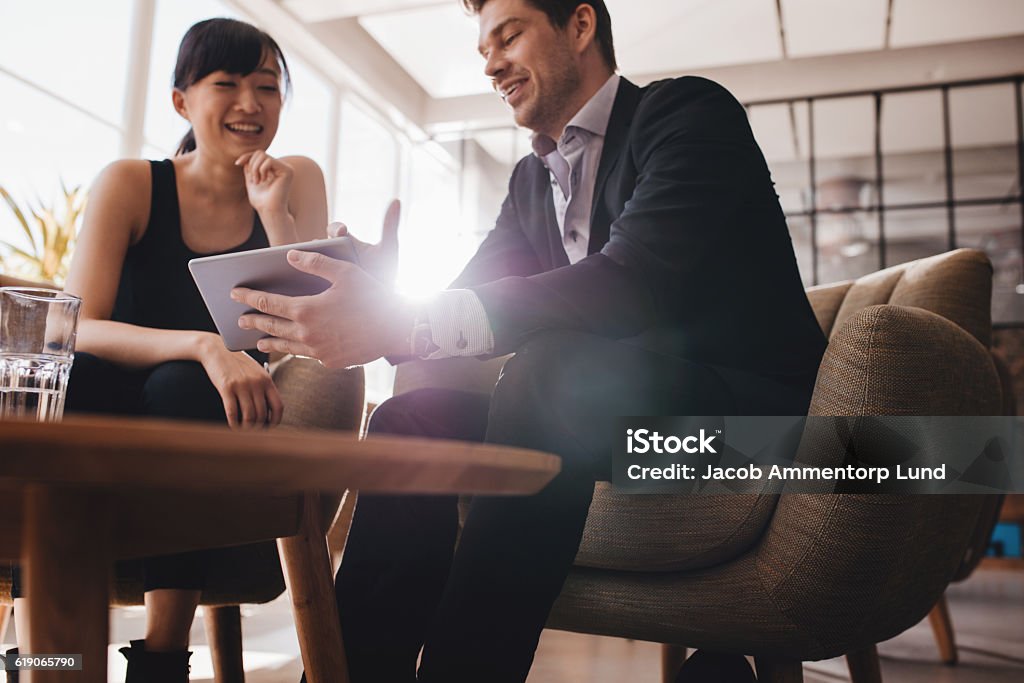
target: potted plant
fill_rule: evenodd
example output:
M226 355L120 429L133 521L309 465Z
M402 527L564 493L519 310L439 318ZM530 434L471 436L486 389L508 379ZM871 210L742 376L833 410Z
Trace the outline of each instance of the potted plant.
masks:
M62 181L63 206L47 206L40 201L36 207L27 206L27 211L23 210L8 192L0 185L0 194L28 241L28 248L22 248L4 240L0 240L0 264L9 275L34 280L42 280L62 286L68 270L78 224L87 203L87 193L80 186L69 190Z

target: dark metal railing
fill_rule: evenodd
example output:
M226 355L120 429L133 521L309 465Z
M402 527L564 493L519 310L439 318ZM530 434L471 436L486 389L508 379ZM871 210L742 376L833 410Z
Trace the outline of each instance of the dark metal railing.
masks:
M956 212L959 207L1005 205L1012 202L1020 203L1022 248L1024 245L1024 123L1024 104L1022 100L1022 82L1024 74L1008 76L886 88L828 93L807 97L758 100L745 103L747 109L770 105L788 105L793 117L793 104L806 103L808 115L808 172L809 178L808 209L787 212L787 217L807 217L810 227L812 283L819 284L818 216L823 214L872 213L877 215L879 268L887 268L886 229L886 213L899 210L928 209L946 209L947 247L954 250L958 243ZM955 191L951 120L949 100L951 90L997 84L1014 84L1016 131L1018 153L1016 193L1004 196L957 199ZM885 202L884 185L885 181L882 144L882 112L885 95L938 90L941 94L943 135L943 170L945 182L945 199L940 201L889 204ZM815 103L822 100L871 96L874 101L874 174L875 204L867 207L818 207L817 164L815 141ZM1024 274L1024 247L1021 251L1021 269Z

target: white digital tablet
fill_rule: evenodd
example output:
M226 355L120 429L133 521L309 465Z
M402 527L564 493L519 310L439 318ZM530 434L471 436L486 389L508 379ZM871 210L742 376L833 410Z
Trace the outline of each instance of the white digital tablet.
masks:
M341 237L198 258L189 261L189 270L227 348L233 351L255 348L258 340L267 335L259 330L244 330L238 327L238 318L254 309L229 298L233 287L243 287L291 296L315 295L326 290L330 283L318 277L298 271L287 262L286 253L292 249L320 253L331 258L359 264L358 255L351 237Z

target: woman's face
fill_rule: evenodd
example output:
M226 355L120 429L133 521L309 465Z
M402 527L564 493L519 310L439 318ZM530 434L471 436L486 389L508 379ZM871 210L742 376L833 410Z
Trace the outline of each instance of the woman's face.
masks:
M244 76L223 71L215 71L188 87L185 91L175 90L173 96L175 107L192 125L198 148L207 154L212 153L232 161L244 153L257 150L267 150L277 131L282 104L281 75L275 59L267 57L254 72Z

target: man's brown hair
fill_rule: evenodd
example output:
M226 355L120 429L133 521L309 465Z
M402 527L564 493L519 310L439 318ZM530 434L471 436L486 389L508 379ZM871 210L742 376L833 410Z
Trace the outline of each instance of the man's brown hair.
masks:
M576 9L582 4L590 5L594 9L596 16L596 41L601 54L607 65L613 70L617 69L613 41L610 16L606 6L603 0L525 0L528 4L545 13L552 25L559 29L564 29ZM478 14L489 0L460 0L465 10L471 14Z

